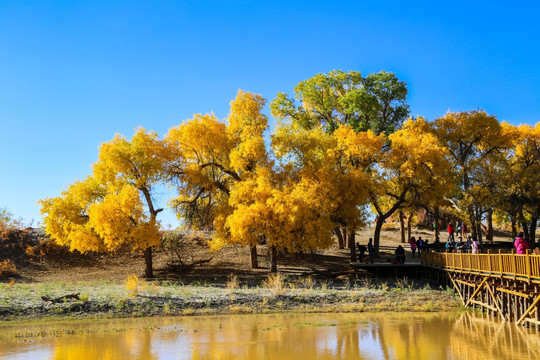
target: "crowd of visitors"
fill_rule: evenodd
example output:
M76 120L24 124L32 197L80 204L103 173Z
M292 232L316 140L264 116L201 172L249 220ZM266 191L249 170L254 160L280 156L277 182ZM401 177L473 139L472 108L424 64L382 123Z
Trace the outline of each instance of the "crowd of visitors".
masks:
M412 254L412 258L416 257L417 253L419 258L421 253L426 251L467 253L478 254L482 252L481 245L478 239L474 236L467 236L467 229L466 224L462 222L457 224L456 229L450 222L447 227L448 237L448 241L443 245L437 237L431 245L428 240L419 236L417 240L413 235L409 241L410 249ZM366 262L373 263L374 257L374 249L372 237L370 238L367 245L363 245L356 243L359 262ZM519 232L513 242L517 254L526 254L527 249L532 247L524 237L524 232ZM394 262L397 264L405 264L406 252L401 244L396 249L394 255L395 255ZM434 222L434 229L437 225ZM457 235L457 241L454 239Z

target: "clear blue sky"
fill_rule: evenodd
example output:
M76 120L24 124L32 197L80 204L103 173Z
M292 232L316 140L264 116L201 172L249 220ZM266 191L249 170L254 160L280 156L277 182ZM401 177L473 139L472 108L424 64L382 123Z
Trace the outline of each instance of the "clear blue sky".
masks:
M0 173L0 208L6 207L15 215L35 224L40 221L37 200L59 195L66 185L89 174L91 164L96 161L99 144L120 133L129 137L139 125L163 135L167 130L198 113L214 112L220 118L227 116L229 102L240 88L261 94L270 100L280 91L291 93L295 84L318 73L339 69L346 71L357 70L364 74L385 70L394 72L408 83L411 113L433 119L447 112L481 108L513 124L525 123L534 124L540 120L540 31L538 17L540 7L535 1L514 3L491 1L194 1L7 1L0 1L0 151L2 161ZM163 223L177 225L171 213L162 216ZM164 193L157 198L164 207L169 195Z

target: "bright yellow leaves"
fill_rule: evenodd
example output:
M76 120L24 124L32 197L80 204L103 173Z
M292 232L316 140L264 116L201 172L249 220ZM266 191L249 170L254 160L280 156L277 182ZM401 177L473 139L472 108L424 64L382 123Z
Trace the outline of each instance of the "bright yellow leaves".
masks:
M230 154L231 164L232 168L238 171L251 170L256 163L266 162L266 149L263 136L264 131L268 129L268 121L266 116L262 114L262 110L266 102L260 95L247 92L240 90L235 100L231 102L231 110L228 119L228 123L227 132L235 146Z
M319 182L307 177L301 178L298 182L289 177L284 183L278 179L282 176L274 171L265 169L250 179L235 185L229 204L233 210L227 217L219 234L217 241L223 243L238 243L246 245L256 244L263 238L272 246L294 252L301 250L306 251L329 246L331 242L332 221L330 219L329 205L331 204L327 183Z
M150 246L159 245L159 235L155 217L147 216L144 211L143 204L140 198L140 191L131 185L125 185L120 191L111 193L106 196L103 201L92 205L88 210L89 218L88 226L90 227L100 236L108 250L116 249L126 243L131 245L132 249L139 249L143 250Z
M117 185L122 186L127 183L139 188L147 187L156 182L160 181L163 175L164 165L164 160L167 156L166 149L162 141L158 139L157 133L153 132L148 132L142 128L138 128L130 141L117 134L111 142L103 143L100 147L99 158L98 162L93 165L94 169L93 173L98 182L113 186Z
M403 128L390 135L391 148L384 160L385 166L396 170L402 178L408 182L419 181L429 178L441 175L443 171L448 169L449 165L447 161L447 150L430 131L429 124L422 118L417 118L416 120L410 119L405 122Z
M158 139L157 134L138 128L130 142L118 135L111 141L101 145L98 162L94 164L93 176L89 176L85 181L74 183L58 197L43 200L41 212L45 217L44 221L47 233L60 244L69 246L71 250L88 251L114 250L125 244L129 244L134 249L146 250L159 243L159 224L155 217L162 209L155 209L151 195L152 187L164 177L165 161L168 157L167 150L162 141ZM152 270L147 261L147 275L152 277Z
M69 246L72 251L76 249L83 251L97 251L104 250L105 246L99 236L91 227L87 227L88 219L88 210L91 205L102 200L106 193L105 189L101 186L91 177L87 177L85 181L76 182L68 187L59 197L46 199L40 201L42 215L45 215L44 220L44 224L47 232L58 244L62 245Z

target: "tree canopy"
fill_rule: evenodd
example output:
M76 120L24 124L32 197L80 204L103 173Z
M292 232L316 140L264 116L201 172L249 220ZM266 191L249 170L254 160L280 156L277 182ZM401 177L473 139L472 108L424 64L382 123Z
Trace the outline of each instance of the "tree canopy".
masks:
M78 181L71 185L58 197L45 199L41 201L46 231L59 244L69 246L71 250L78 250L82 252L95 251L114 250L126 245L143 251L145 256L145 276L153 277L152 260L152 247L160 244L158 213L163 209L157 209L152 198L152 192L155 185L163 180L165 159L167 158L166 149L156 133L138 128L130 141L119 135L112 140L100 146L99 159L93 166L93 174L82 181Z
M228 117L220 121L214 114L198 114L170 129L162 140L153 132L138 127L130 140L118 135L102 145L91 175L70 185L58 196L40 201L47 233L59 243L83 252L113 250L125 246L145 252L146 276L152 276L152 247L160 244L158 215L160 211L153 198L156 185L166 183L176 190L176 196L168 203L187 227L215 229L212 248L238 244L250 247L253 268L257 266L257 245L264 243L272 250L272 270L276 270L278 252L312 251L333 245L335 234L343 247L346 239L354 260L354 234L366 224L370 208L377 218L373 243L378 251L382 223L397 213L411 213L419 206L434 214L436 224L439 210L446 210L471 227L475 236L481 237L483 220L487 220L489 233L492 216L520 224L533 240L540 213L540 124L512 126L481 110L445 114L431 122L421 117L408 117L407 86L392 73L381 72L364 76L355 71L345 72L335 70L300 82L294 89L295 98L280 92L270 105L272 114L279 120L268 138L269 122L264 112L265 99L260 95L240 90L231 105Z

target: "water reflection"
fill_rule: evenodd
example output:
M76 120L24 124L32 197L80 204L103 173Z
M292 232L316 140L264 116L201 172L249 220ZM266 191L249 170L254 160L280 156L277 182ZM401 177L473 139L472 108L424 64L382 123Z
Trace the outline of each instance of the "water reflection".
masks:
M463 313L459 314L346 314L268 315L135 319L100 322L63 323L34 326L0 328L0 359L141 359L277 359L281 360L300 359L519 359L540 358L540 333L474 314Z

